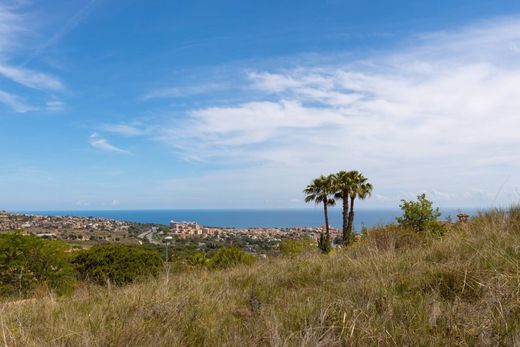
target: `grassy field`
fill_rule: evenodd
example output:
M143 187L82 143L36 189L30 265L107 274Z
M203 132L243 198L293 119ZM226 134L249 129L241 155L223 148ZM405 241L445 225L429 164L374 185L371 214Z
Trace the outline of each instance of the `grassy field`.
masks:
M310 252L294 257L280 257L222 271L197 270L175 274L121 288L92 286L79 288L71 297L56 297L44 294L37 300L3 304L0 313L0 341L7 346L307 346L473 346L520 345L520 209L487 213L469 222L452 226L447 234L441 238L422 237L391 226L372 229L358 243L346 250L339 250L328 256Z

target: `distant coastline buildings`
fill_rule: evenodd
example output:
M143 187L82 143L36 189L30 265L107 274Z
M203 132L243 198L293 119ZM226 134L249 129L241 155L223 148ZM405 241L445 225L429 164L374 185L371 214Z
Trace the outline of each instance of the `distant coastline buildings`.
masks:
M315 240L325 228L321 227L296 227L282 228L270 227L264 228L260 227L240 228L202 226L192 221L187 222L171 221L168 226L163 227L144 225L129 222L93 217L65 216L52 216L23 214L0 211L0 232L7 232L15 230L21 230L25 233L39 236L45 238L53 238L66 240L87 241L116 241L124 239L133 239L140 240L142 235L146 234L149 242L160 242L164 236L172 236L183 239L196 238L214 238L231 241L238 239L247 239L253 241L259 241L278 242L286 238L296 238L307 237ZM341 231L332 227L330 231L333 238L340 237ZM137 227L139 231L133 230Z
M205 238L209 236L214 236L220 238L231 238L243 236L255 239L269 239L273 241L278 241L283 238L304 237L316 238L325 228L324 226L313 228L315 227L264 228L224 228L208 227L202 226L195 222L181 222L170 220L169 230L164 235L186 238L196 237ZM333 237L337 237L341 235L341 230L332 227L330 231Z
M129 231L132 223L128 222L94 217L66 216L53 216L12 213L4 211L0 211L0 232L7 232L15 230L23 230L24 233L36 235L45 238L56 238L70 240L102 240L111 241L112 239L129 237Z

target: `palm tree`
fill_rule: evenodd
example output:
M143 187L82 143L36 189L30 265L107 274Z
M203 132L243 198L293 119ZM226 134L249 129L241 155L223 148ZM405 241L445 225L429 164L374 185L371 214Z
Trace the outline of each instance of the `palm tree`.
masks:
M314 179L304 190L305 198L305 203L313 202L317 204L323 204L324 208L325 227L326 233L326 245L320 244L320 248L326 253L330 247L330 235L328 215L328 206L331 206L335 204L335 200L329 197L334 192L331 177L326 177L322 175L318 178ZM323 233L321 233L320 241L323 242Z
M360 173L356 171L351 171L352 179L352 183L351 188L349 193L350 199L350 208L348 218L348 234L351 235L353 226L354 216L354 203L356 198L363 200L371 195L372 189L373 191L373 186L369 183L367 178Z
M331 175L332 177L335 193L334 198L342 201L343 209L342 213L343 223L343 228L342 239L344 244L350 243L351 239L351 234L348 227L349 223L348 220L349 204L349 200L350 194L353 184L354 179L356 175L356 171L340 171L335 174Z

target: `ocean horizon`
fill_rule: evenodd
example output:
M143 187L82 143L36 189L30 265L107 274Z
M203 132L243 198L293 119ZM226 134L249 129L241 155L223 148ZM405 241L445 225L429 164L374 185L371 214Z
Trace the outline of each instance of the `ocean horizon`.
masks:
M168 224L172 220L180 222L196 222L201 225L211 227L248 228L261 227L265 228L274 227L282 228L293 227L316 227L324 224L323 210L319 208L287 208L283 209L186 209L144 210L79 210L29 211L15 211L19 213L58 216L98 217L140 223ZM395 222L395 218L401 215L401 209L390 208L366 209L355 210L355 228L358 232L363 227L371 227ZM478 209L465 209L441 208L442 215L441 219L451 218L456 221L456 215L462 211L471 215L476 213ZM342 209L335 208L329 210L329 220L332 227L340 228L342 224Z

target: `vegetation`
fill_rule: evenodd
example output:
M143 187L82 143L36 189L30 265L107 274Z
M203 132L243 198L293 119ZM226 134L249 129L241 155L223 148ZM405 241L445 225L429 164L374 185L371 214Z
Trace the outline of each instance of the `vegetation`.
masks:
M319 237L318 240L318 249L320 249L323 253L327 254L331 252L332 250L332 244L330 236L328 233L324 234L321 232Z
M254 256L239 249L235 247L227 247L223 248L220 248L209 260L207 264L210 268L217 269L223 269L242 264L250 265L254 263L256 259Z
M100 284L113 283L117 285L121 285L133 282L139 278L147 276L157 276L163 268L163 261L157 253L139 247L115 244L94 246L90 250L82 251L74 258L73 262L82 280L87 281L92 281Z
M331 251L331 244L328 214L328 206L334 206L335 200L329 197L334 191L333 183L330 177L321 176L313 180L304 190L305 198L305 202L313 202L317 204L323 204L324 209L325 229L325 236L321 232L318 244L319 249L326 254Z
M348 218L348 235L352 235L353 226L354 220L354 205L356 197L363 200L370 196L373 189L372 185L369 183L367 178L360 173L356 171L351 171L350 173L352 176L352 184L349 191L350 201L350 208ZM348 243L351 240L347 240Z
M335 198L342 200L342 216L343 222L342 243L347 244L351 242L352 238L349 228L349 221L348 217L349 211L349 201L351 188L353 184L353 178L351 172L341 171L337 173L332 175L331 177L334 183L335 191Z
M370 196L373 188L366 178L359 171L341 171L331 175L328 178L332 181L334 198L342 200L343 214L343 229L342 240L344 244L349 245L353 240L354 205L354 203L356 198L364 199L369 196Z
M403 212L402 216L396 218L397 222L404 227L408 227L418 232L423 232L427 231L434 232L441 232L443 228L441 224L436 220L441 216L441 214L438 208L433 209L433 203L427 199L424 193L417 197L417 201L410 201L402 200L402 204L400 206Z
M35 236L22 236L21 233L0 234L0 296L15 296L22 297L39 289L46 291L50 290L60 293L65 293L71 290L74 284L74 274L73 269L64 251L68 249L67 245L61 242L54 242L42 239Z
M327 176L322 176L313 180L304 190L306 202L314 202L317 204L323 204L324 208L326 235L320 235L318 242L318 247L325 253L330 252L331 248L327 206L331 206L335 204L335 199L342 200L343 216L343 225L342 242L346 245L350 244L353 240L354 208L355 198L363 199L362 200L370 196L374 186L369 183L367 178L357 171L341 171Z
M407 227L394 225L366 230L359 242L325 257L317 252L303 253L295 257L276 257L247 266L240 265L221 271L209 271L204 267L118 288L85 286L69 297L56 298L51 295L34 302L9 303L3 306L0 322L0 343L10 346L146 346L212 346L216 345L263 346L271 345L298 346L511 346L519 344L520 328L519 272L520 260L520 207L509 210L485 213L465 223L453 223L443 237L430 237L428 233L419 233Z
M280 244L280 250L283 255L287 256L294 257L302 253L311 251L315 247L315 243L311 240L307 238L303 238L299 239L287 239L283 240Z
M256 261L256 257L235 247L224 247L218 249L216 252L211 254L200 251L193 253L188 260L188 265L199 267L205 267L209 269L224 269L239 265L251 265Z

